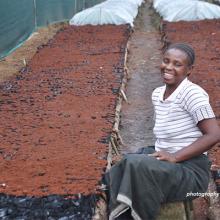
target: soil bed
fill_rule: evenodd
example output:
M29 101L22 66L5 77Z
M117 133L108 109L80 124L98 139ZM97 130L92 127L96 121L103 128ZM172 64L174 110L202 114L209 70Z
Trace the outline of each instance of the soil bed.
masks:
M0 149L0 186L1 200L5 202L6 195L11 195L13 199L25 197L27 202L29 197L33 199L42 198L38 201L42 206L42 200L52 195L56 195L68 197L74 196L70 199L88 198L99 193L100 180L105 169L109 138L114 121L115 106L124 72L124 57L126 46L130 31L127 25L119 26L107 25L109 26L99 26L67 27L58 32L54 38L47 43L40 46L32 59L27 66L21 69L19 73L2 82L0 86L0 116L2 120L0 127L1 144ZM0 209L0 216L9 216L7 201ZM14 199L13 207L17 207ZM24 207L28 208L26 201Z

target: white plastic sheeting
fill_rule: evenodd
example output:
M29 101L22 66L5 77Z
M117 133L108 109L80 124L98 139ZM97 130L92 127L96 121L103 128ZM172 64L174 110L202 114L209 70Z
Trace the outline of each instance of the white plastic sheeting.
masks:
M120 2L124 4L130 3L140 6L142 4L143 0L108 0L105 2Z
M104 2L94 6L94 7L86 9L74 15L69 22L71 26L72 25L84 25L89 24L93 25L114 24L118 25L123 24L129 24L133 27L133 22L138 13L138 8L144 0L108 0Z
M171 22L182 21L180 20L190 21L208 19L215 19L220 18L220 7L214 4L209 3L197 0L154 0L154 1L153 5L156 10L163 18L163 19Z
M133 18L137 16L138 10L138 5L130 0L109 0L107 1L102 3L98 5L94 6L94 8L98 7L98 8L102 7L102 8L111 10L112 12L116 12L118 14L123 15L127 15L127 12Z
M181 10L193 1L199 1L197 0L155 0L154 3L154 7L156 10L163 18L176 13L176 11L179 11L179 9ZM169 14L170 13L172 14Z
M153 0L153 6L156 10L157 11L159 12L162 8L167 6L171 3L172 4L177 2L180 3L187 1L199 1L197 0Z
M162 6L164 6L170 3L171 2L175 2L172 0L154 0L153 2L153 6L156 11L159 12L160 9L164 7Z

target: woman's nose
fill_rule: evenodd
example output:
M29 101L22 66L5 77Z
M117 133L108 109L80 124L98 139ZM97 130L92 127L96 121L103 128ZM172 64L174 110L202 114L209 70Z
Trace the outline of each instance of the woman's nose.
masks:
M173 68L173 64L171 63L167 63L166 65L166 69L172 69Z

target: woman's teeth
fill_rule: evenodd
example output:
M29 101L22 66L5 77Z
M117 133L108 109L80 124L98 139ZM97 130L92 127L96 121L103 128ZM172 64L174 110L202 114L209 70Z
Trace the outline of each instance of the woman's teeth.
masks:
M173 75L168 73L164 73L164 78L167 79L172 79L173 77Z

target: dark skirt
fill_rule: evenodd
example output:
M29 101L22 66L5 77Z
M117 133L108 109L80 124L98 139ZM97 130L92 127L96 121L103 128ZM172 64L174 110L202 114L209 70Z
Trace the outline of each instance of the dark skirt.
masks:
M194 198L188 196L190 192L195 193L202 193L206 191L208 186L210 174L210 162L205 154L199 156L183 162L178 163L174 163L158 160L154 157L147 156L147 154L155 152L152 147L142 148L142 149L136 153L125 155L123 159L112 167L109 172L107 172L105 177L109 192L109 205L110 213L109 220L114 219L129 208L131 209L131 214L135 220L151 220L155 219L160 209L161 204L167 202L181 201Z

